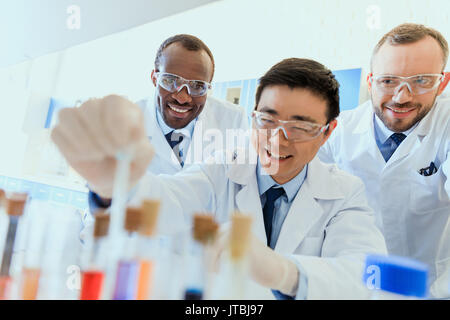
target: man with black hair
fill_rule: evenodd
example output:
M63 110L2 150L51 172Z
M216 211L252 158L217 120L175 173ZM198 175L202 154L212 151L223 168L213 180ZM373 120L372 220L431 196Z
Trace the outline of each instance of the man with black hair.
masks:
M147 156L133 159L130 176L130 188L134 189L132 204L138 204L142 198L160 198L162 202L160 216L166 229L160 232L174 232L191 223L193 212L210 212L219 223L226 223L234 211L250 214L254 222L249 256L250 276L258 283L270 289L278 299L339 299L368 297L368 291L362 283L364 260L366 253L386 253L384 238L375 225L371 210L367 205L363 183L357 178L341 171L334 165L324 165L316 156L317 151L329 138L336 126L335 118L339 113L338 83L329 69L314 60L292 58L284 60L272 67L260 80L257 92L250 143L246 148L226 151L214 157L213 161L191 166L175 175L157 175L143 172L153 153L157 154L143 134L142 122L138 121L139 108L120 97L107 97L99 103L105 106L114 106L109 112L132 115L114 128L127 140L119 144L112 140L107 147L117 150L125 146L134 145ZM59 143L59 132L71 131L70 123L60 122L52 133L52 137L68 160L79 173L76 162L90 156L88 145L68 149ZM113 168L104 168L105 177L83 176L89 181L110 181L101 185L102 191L111 190ZM64 111L70 114L89 112L88 106ZM224 246L220 241L216 247L219 255ZM109 136L105 133L103 137L107 141ZM111 192L104 195L110 198Z

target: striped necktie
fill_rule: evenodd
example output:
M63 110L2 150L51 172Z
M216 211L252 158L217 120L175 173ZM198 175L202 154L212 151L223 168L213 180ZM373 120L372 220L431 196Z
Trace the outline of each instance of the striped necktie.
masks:
M179 133L175 133L174 129L173 131L172 131L165 135L165 137L171 148L172 148L175 155L179 161L182 167L184 166L184 163L182 159L183 153L182 155L182 150L179 150L180 144L183 140L184 138L183 134Z

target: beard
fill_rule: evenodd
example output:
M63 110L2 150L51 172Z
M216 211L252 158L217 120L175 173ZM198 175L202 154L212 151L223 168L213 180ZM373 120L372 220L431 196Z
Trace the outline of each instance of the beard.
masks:
M428 105L423 105L419 103L409 103L401 104L390 102L386 102L379 105L375 105L372 98L372 103L374 107L374 112L387 128L392 131L397 133L406 131L413 127L417 123L421 121L428 113L434 105L437 95L433 99L432 103ZM409 117L404 119L394 119L388 116L384 111L387 107L392 108L405 109L409 109L413 108L418 111L416 115L412 118Z

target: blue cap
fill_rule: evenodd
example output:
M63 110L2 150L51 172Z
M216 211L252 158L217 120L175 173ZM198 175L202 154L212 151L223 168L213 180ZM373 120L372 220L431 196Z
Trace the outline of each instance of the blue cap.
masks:
M423 298L427 296L427 283L428 265L409 258L391 255L367 255L363 276L363 281L369 289L378 289L406 296L411 296Z

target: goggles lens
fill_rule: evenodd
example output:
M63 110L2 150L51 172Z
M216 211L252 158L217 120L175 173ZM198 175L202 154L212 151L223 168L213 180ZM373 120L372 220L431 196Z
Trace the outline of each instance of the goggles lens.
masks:
M306 141L311 140L315 138L328 129L329 124L323 126L313 123L305 121L293 120L295 121L286 121L278 120L274 118L270 115L262 112L255 111L251 114L254 120L255 126L258 129L266 129L272 131L271 134L276 134L281 128L285 135L286 139L290 140L299 141Z
M402 86L406 85L409 90L411 94L418 95L423 94L432 90L436 88L441 82L443 78L443 74L424 74L408 77L404 77L385 75L374 77L376 87L380 90L386 94L395 95Z
M167 73L156 73L157 79L157 84L164 89L170 92L177 92L181 91L183 87L187 88L189 95L194 97L198 96L202 96L206 94L207 90L211 88L211 84L207 82L199 80L187 80L179 76L173 74Z

